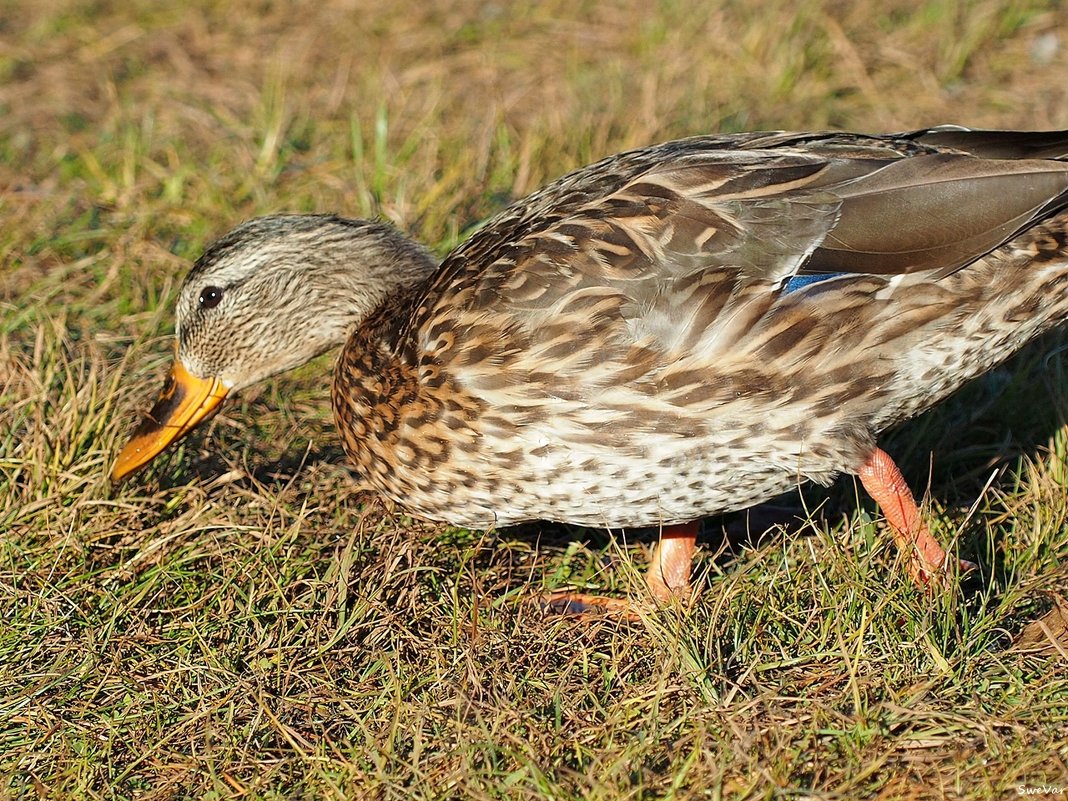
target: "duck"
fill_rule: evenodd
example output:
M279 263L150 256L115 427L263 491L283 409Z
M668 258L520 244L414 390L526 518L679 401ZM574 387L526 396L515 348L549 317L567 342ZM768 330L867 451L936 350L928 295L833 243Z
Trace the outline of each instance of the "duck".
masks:
M362 483L419 518L487 531L535 520L605 528L654 527L660 534L649 561L646 603L689 598L698 527L703 518L751 507L808 482L826 485L842 474L855 476L879 507L908 574L920 586L935 586L974 566L950 555L931 533L901 471L877 443L882 432L939 403L964 383L996 366L1068 315L1068 131L990 131L945 125L893 134L783 131L701 135L630 150L575 170L497 213L442 260L387 222L320 214L275 214L246 221L207 247L184 279L175 307L175 359L161 394L115 460L111 479L124 480L211 416L234 393L340 346L330 396L342 445ZM578 610L624 601L564 590L552 600Z

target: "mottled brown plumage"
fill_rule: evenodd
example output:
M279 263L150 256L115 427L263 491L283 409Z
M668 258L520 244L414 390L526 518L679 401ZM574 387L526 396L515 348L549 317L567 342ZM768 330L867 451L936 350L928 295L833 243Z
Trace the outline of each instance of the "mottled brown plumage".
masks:
M931 406L1063 319L1068 311L1068 133L974 132L947 127L891 136L779 133L697 137L621 154L576 171L497 215L435 268L426 253L386 226L325 216L271 217L245 224L206 252L186 282L178 308L179 359L189 372L237 389L345 340L335 373L333 402L345 449L368 484L422 517L481 528L543 518L597 526L670 525L752 505L810 479L824 484L843 471L872 477L878 432ZM204 308L204 287L223 290L220 305ZM918 573L942 567L925 556ZM930 536L918 530L904 536L926 543Z

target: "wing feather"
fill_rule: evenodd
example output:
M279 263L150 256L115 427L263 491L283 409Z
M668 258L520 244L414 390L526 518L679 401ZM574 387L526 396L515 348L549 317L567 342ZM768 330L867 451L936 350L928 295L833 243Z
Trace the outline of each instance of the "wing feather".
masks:
M409 325L427 360L449 360L432 335L444 325L477 330L497 339L495 354L523 354L523 366L500 356L492 365L452 355L452 363L462 363L473 386L520 385L531 368L553 372L562 388L568 375L585 386L608 386L622 375L637 383L642 371L700 351L726 353L774 309L789 281L797 275L828 273L863 276L928 275L932 283L991 252L1032 224L1068 206L1068 134L1027 135L942 128L884 137L837 134L762 134L698 137L626 153L572 173L501 213L449 256L429 285ZM767 347L784 347L809 333L793 326ZM569 352L567 330L582 330L583 352Z

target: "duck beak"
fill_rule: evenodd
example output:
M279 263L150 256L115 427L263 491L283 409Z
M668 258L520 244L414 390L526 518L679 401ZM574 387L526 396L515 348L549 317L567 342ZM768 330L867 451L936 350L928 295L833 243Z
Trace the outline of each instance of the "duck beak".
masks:
M111 473L111 480L118 481L146 465L162 451L188 433L200 423L209 418L227 394L228 388L218 378L201 378L190 374L176 357L168 378L154 406L143 420L117 458Z

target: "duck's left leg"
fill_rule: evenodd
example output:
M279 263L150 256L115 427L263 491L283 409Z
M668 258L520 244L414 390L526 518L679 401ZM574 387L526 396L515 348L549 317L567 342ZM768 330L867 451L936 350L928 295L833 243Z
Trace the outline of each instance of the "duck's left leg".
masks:
M693 556L696 548L696 538L700 528L698 520L688 523L662 527L660 539L651 557L647 578L647 582L652 596L659 603L666 603L673 599L687 600L690 594L690 577Z
M662 527L660 539L652 554L646 580L652 596L657 603L666 603L674 599L685 600L689 598L691 565L700 524L696 522ZM543 600L543 606L550 611L565 614L607 613L634 620L638 619L636 607L630 600L574 592L562 591L550 595Z
M921 515L913 495L900 471L890 456L877 447L857 473L865 489L878 504L884 515L896 544L906 559L907 569L916 584L922 588L927 587L933 579L940 580L949 571L950 557L930 532ZM974 569L975 564L959 559L959 568L962 572Z

